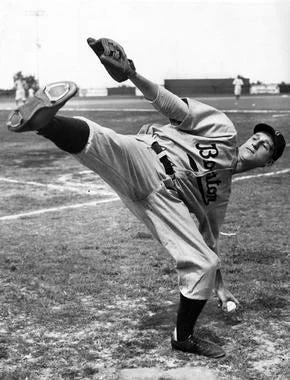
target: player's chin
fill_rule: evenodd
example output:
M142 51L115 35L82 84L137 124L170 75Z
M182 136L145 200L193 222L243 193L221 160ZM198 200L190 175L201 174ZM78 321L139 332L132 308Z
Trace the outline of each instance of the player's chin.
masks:
M253 155L243 155L245 156L241 157L241 160L246 168L249 170L250 169L252 169L258 166L259 166L259 164L256 159Z
M240 158L243 162L248 163L252 162L254 158L252 153L246 149L242 152L241 151Z

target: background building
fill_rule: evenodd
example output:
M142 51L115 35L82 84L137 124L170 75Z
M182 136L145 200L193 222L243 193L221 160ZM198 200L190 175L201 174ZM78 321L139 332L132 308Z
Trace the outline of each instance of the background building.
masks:
M234 78L226 78L222 79L164 79L164 87L179 96L189 96L187 97L198 95L218 95L225 94L232 95L234 90L233 82ZM249 94L250 90L250 82L249 78L245 78L241 77L244 83L243 87L242 94Z

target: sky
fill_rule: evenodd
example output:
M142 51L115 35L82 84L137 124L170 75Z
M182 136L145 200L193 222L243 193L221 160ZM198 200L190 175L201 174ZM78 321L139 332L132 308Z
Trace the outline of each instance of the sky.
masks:
M13 88L13 74L21 70L25 76L31 74L38 77L41 85L60 80L73 80L82 88L100 88L118 85L107 74L97 58L87 45L86 38L91 37L97 38L106 37L116 40L123 46L129 58L133 59L138 72L161 85L165 79L182 78L231 78L239 74L248 78L253 82L259 81L270 83L290 82L290 0L165 0L11 0L0 0L0 29L1 33L0 46L0 88Z

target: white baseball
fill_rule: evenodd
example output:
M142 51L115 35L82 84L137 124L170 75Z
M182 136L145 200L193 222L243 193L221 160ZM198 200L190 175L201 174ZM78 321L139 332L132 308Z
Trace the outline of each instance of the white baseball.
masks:
M227 310L228 312L232 312L236 310L236 304L232 301L228 301L227 304Z

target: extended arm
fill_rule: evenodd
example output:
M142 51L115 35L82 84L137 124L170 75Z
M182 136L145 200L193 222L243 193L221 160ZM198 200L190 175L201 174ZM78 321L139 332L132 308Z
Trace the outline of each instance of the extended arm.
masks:
M221 133L225 135L230 133L230 138L232 134L228 127L229 121L223 113L206 104L191 100L188 105L186 99L183 100L163 87L158 85L147 79L138 73L132 60L128 59L123 47L115 41L105 38L98 39L88 38L87 42L98 57L110 76L118 82L123 82L129 79L143 94L145 98L151 102L155 109L170 120L171 124L184 131L191 131L194 129L197 134L204 134L206 128L206 133L216 135ZM209 118L205 128L203 124L198 130L197 128L199 120ZM226 132L219 131L223 125ZM212 121L214 116L215 122Z
M158 84L155 83L146 78L139 74L140 73L135 72L134 74L129 77L131 78L129 78L134 85L139 89L147 100L151 101L155 100L158 94L159 88Z
M239 305L239 302L227 288L226 290L220 269L218 269L216 273L216 283L215 285L216 289L216 294L219 299L221 306L224 311L227 311L227 303L228 301L232 301L237 305Z
M162 114L167 117L177 125L183 122L189 114L188 105L178 97L162 87L154 83L137 73L133 61L127 58L126 54L122 46L113 40L107 38L103 38L96 40L92 38L88 38L87 41L89 45L98 57L112 78L119 82L122 82L128 79L142 92L145 98L152 102L152 105Z

